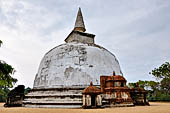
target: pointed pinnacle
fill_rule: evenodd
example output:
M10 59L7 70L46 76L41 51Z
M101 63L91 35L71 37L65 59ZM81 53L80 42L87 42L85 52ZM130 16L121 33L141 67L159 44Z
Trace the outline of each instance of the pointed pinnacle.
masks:
M84 31L86 31L84 23L82 14L81 10L80 6L77 14L76 23L75 21L74 31L86 32Z

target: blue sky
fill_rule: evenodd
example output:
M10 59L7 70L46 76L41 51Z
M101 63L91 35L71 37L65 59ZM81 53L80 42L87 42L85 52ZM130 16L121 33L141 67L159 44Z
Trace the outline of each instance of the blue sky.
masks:
M170 12L170 0L106 0L108 1L100 0L0 0L0 39L4 42L0 50L0 59L4 60L15 68L16 72L14 75L19 81L16 85L23 84L32 88L34 77L38 70L39 63L46 52L57 45L64 43L64 40L71 31L73 29L78 7L81 7L87 32L96 35L95 39L95 43L104 47L113 53L119 61L122 71L128 82L135 82L139 80L151 80L154 78L148 73L153 69L159 66L163 63L170 60Z

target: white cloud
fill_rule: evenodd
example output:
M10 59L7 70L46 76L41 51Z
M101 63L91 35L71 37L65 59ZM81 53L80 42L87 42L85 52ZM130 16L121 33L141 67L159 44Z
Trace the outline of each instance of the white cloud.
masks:
M170 60L169 46L168 42L170 41L169 37L170 33L169 34L170 27L169 20L170 16L169 12L170 8L170 1L154 0L143 0L141 1L137 0L125 1L127 0L111 1L95 1L87 0L81 1L75 0L71 1L61 0L58 1L54 0L45 1L39 0L0 0L0 39L4 42L0 50L0 59L4 60L8 63L14 66L17 72L14 76L19 79L18 84L23 84L32 87L34 78L39 66L41 59L46 52L56 46L64 42L64 40L71 31L73 27L78 7L82 7L82 10L88 32L96 34L96 43L103 46L115 54L119 60L124 74L128 81L135 81L139 79L151 79L153 78L148 76L148 72L156 66L158 66L162 63Z

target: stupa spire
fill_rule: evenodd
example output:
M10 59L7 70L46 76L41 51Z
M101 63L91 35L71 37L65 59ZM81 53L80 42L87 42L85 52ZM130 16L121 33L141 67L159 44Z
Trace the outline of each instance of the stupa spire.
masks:
M80 7L77 14L77 18L76 19L74 28L71 32L67 37L65 40L66 43L74 42L83 43L94 44L94 39L95 35L87 33L84 32L86 31L85 27L82 14Z
M82 14L81 10L80 6L77 14L77 17L75 22L74 31L86 32L84 31L86 31L84 23Z

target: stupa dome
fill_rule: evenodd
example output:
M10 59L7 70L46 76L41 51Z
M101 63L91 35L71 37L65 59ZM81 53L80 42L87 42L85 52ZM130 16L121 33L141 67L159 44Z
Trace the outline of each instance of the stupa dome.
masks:
M95 35L87 33L85 33L85 28L80 8L79 10L75 24L75 28L73 30L65 40L66 43L57 46L46 53L41 62L36 76L34 82L34 88L52 88L71 87L88 86L91 81L92 81L94 85L100 85L100 76L103 75L109 75L113 73L113 71L118 75L122 75L120 67L117 59L116 59L115 55L110 52L106 49L94 43L94 37Z
M114 70L117 75L122 75L118 61L114 55L103 47L93 44L86 44L74 42L70 42L72 43L66 43L58 46L54 48L47 53L45 55L40 64L40 66L34 82L34 88L58 87L65 86L70 86L89 85L90 81L92 81L94 85L100 85L100 75L110 75Z

